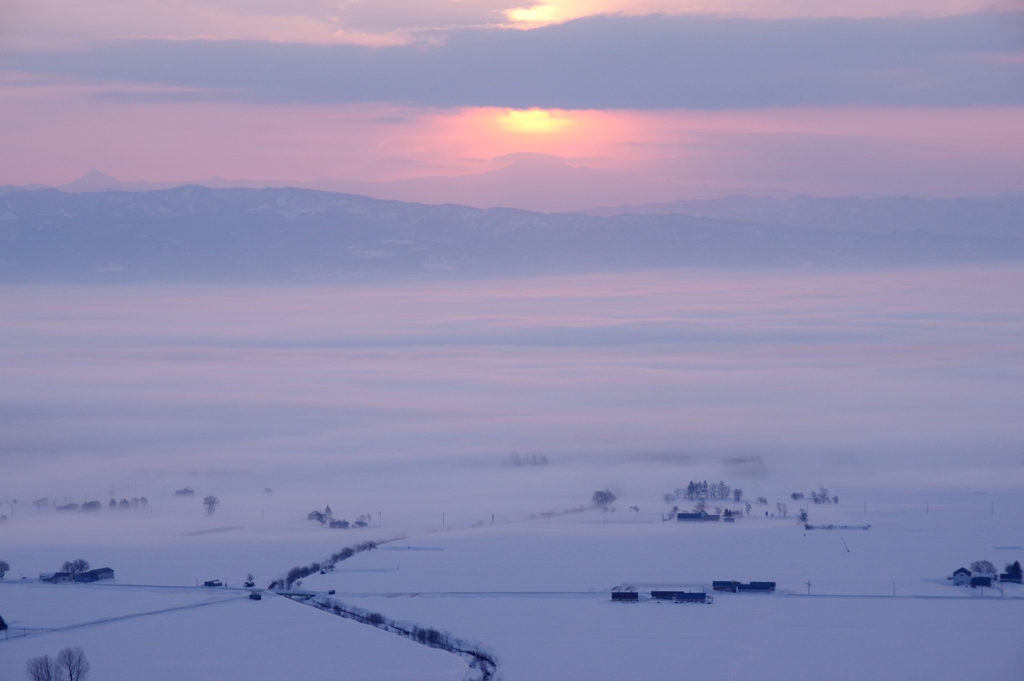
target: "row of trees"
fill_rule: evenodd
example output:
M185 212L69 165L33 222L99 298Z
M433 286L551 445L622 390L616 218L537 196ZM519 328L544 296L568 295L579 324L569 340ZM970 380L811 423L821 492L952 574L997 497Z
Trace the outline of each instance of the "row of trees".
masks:
M376 549L376 542L368 541L350 547L346 547L337 553L332 554L324 563L315 562L305 566L301 566L290 569L284 578L271 582L268 588L272 590L277 589L289 589L300 580L312 574L332 569L336 564L345 560L360 552Z
M87 681L90 669L90 665L82 648L77 647L66 647L59 651L55 659L45 655L29 659L26 665L26 672L30 681Z
M813 503L818 504L838 504L839 500L838 496L831 495L828 489L823 487L819 487L818 491L814 491L810 492L810 498ZM806 498L805 494L801 492L795 492L790 495L792 500L797 501L802 500Z
M735 489L721 481L716 484L710 484L706 481L690 481L686 489L678 488L672 492L663 495L663 500L669 504L680 499L685 499L691 501L713 499L732 500L739 503L743 497L743 489Z

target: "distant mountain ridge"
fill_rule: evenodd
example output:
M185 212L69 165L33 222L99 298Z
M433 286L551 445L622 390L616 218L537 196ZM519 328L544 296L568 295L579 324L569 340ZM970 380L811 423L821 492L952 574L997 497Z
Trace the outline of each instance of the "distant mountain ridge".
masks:
M781 224L839 230L887 233L922 230L933 233L1015 239L1024 238L1024 195L981 198L928 199L908 197L889 197L868 199L853 197L820 197L801 195L782 199L778 198L731 195L719 199L691 200L602 208L585 211L589 215L602 216L679 214L760 224Z
M672 267L774 268L783 267L900 267L972 262L1024 260L1024 239L903 231L884 233L831 230L800 226L763 224L671 214L600 217L580 214L546 214L510 209L478 209L456 205L427 205L294 188L228 189L186 186L160 190L70 193L53 190L0 190L0 282L214 282L340 281L401 278L511 276Z

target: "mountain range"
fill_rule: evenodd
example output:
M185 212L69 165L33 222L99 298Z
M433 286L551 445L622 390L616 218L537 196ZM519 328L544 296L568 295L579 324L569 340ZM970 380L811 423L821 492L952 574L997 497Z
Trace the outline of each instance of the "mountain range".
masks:
M0 282L234 282L379 280L400 278L510 276L671 267L766 268L878 268L1024 260L1023 200L962 200L945 221L931 222L927 215L943 214L945 204L922 204L916 199L864 204L860 199L784 200L738 197L729 202L684 203L678 208L706 214L689 215L660 208L608 210L608 215L550 214L503 208L481 209L458 205L430 205L295 188L214 188L185 186L147 191L66 192L53 189L0 189ZM919 212L918 222L905 229L901 216Z

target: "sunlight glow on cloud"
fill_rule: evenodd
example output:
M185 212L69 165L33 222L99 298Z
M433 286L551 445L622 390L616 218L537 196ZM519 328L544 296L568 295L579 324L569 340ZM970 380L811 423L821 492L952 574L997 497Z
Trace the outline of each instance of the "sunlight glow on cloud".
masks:
M530 134L537 134L556 133L564 130L568 127L573 125L573 120L563 113L554 114L550 111L539 109L531 109L527 110L510 110L498 119L500 126L505 130Z

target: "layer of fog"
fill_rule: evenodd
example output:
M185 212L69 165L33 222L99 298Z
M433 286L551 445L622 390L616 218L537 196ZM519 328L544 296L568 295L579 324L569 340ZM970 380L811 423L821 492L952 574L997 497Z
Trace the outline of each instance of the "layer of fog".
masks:
M545 511L586 503L593 488L610 486L629 498L651 499L692 479L721 478L746 489L857 485L1018 490L1022 481L1024 390L1024 268L1002 267L859 274L732 274L680 271L481 282L321 287L5 287L0 295L0 502L41 498L81 501L143 494L158 500L184 484L229 500L247 495L254 504L266 486L294 499L346 503L355 512ZM509 466L514 455L547 465Z

